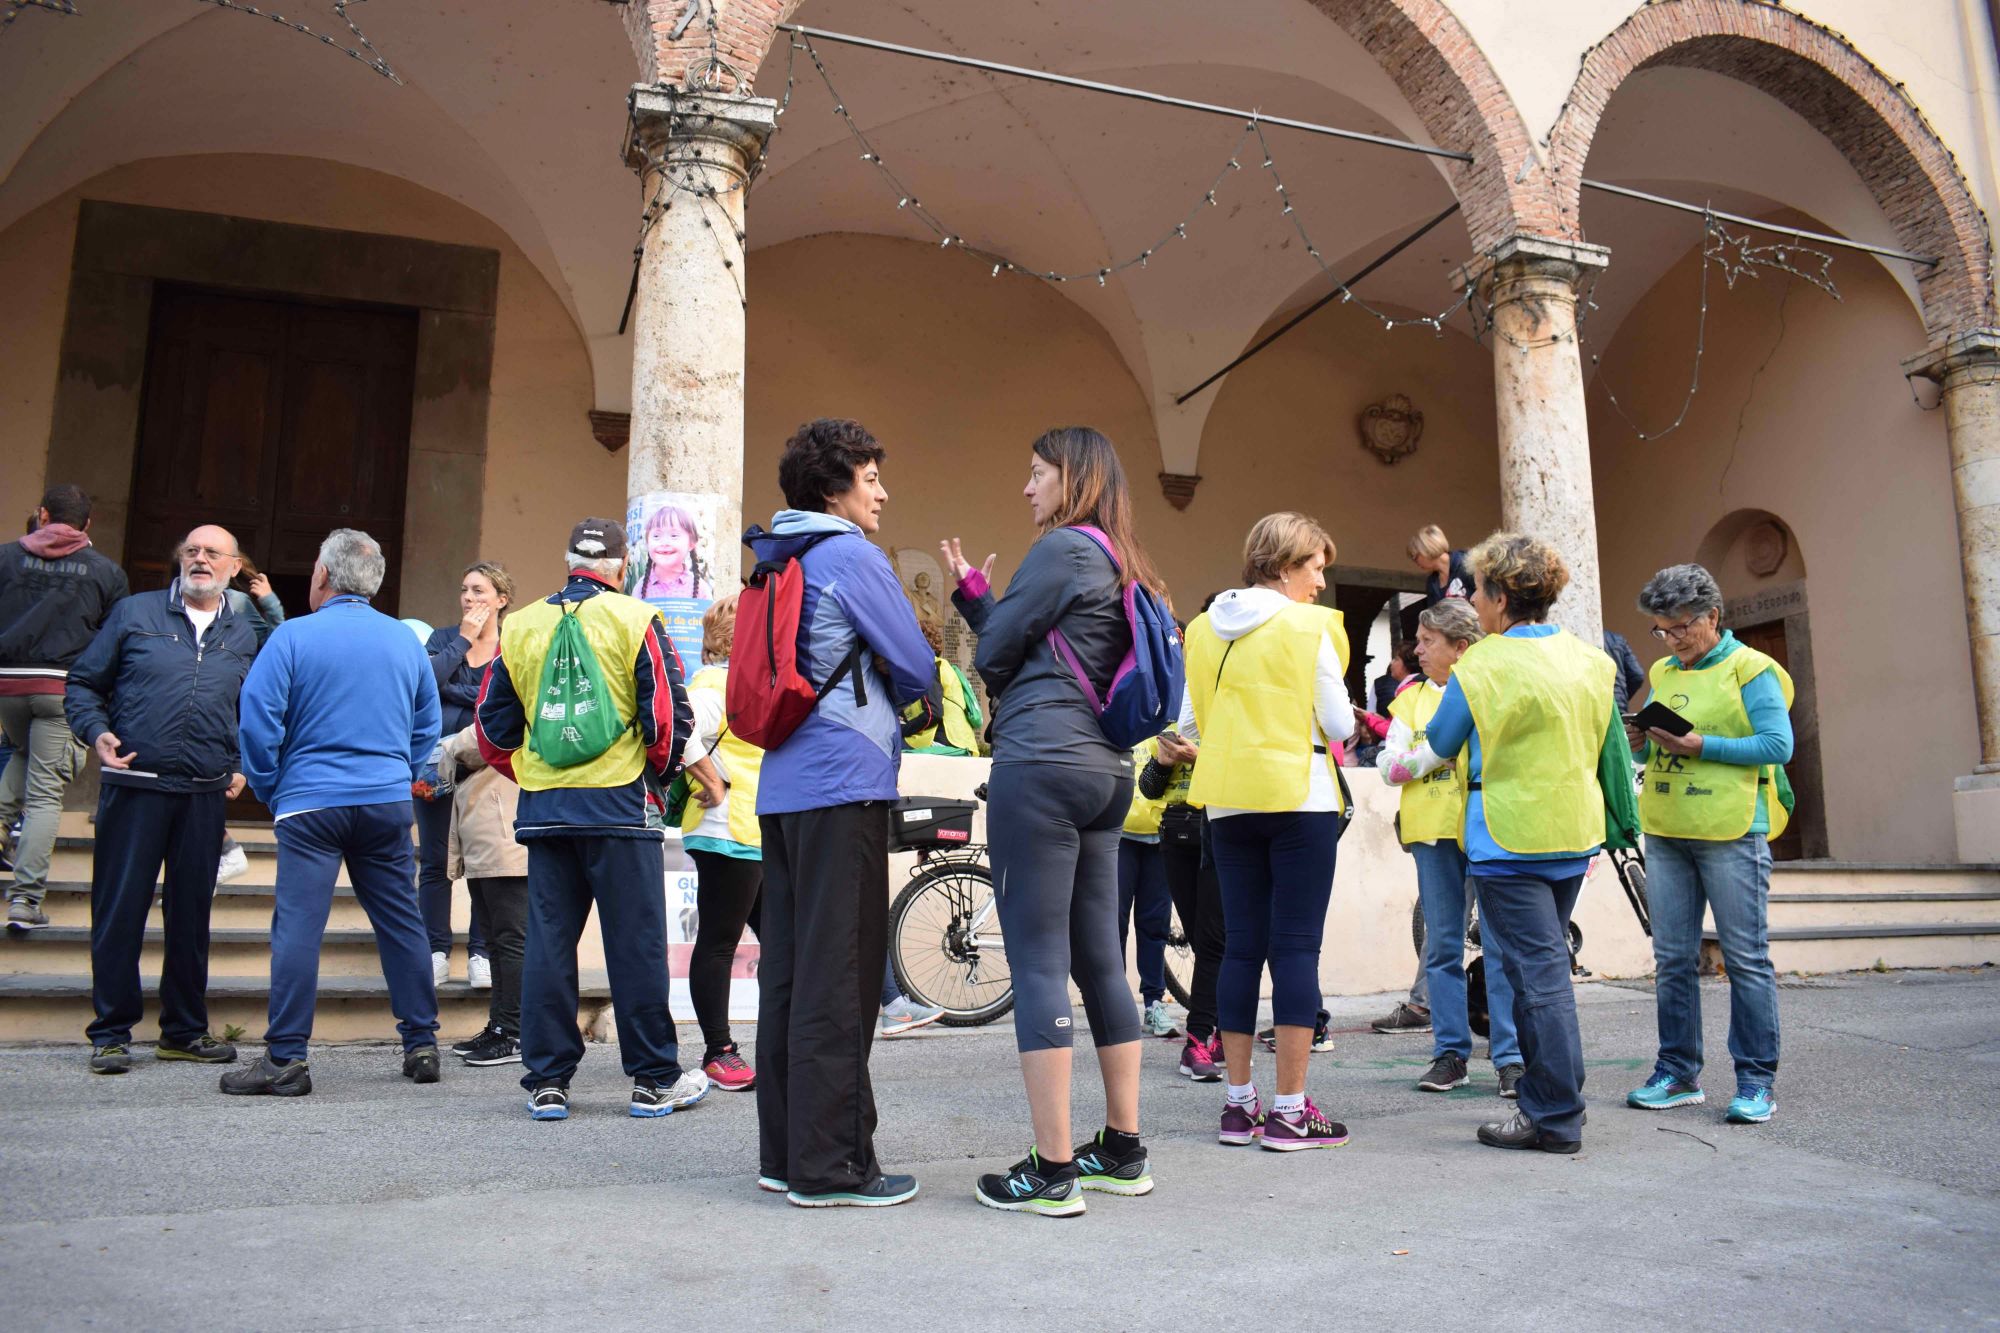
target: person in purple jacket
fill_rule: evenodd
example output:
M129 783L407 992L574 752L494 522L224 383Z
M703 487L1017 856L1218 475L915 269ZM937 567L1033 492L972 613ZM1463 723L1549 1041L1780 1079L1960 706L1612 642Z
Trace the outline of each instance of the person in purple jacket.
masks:
M825 681L854 659L801 725L763 760L757 797L764 856L758 1036L759 1185L805 1207L895 1205L917 1196L914 1177L883 1174L871 1140L877 1117L867 1065L887 947L889 811L895 799L903 733L933 727L942 713L934 658L888 556L869 542L887 498L879 475L885 451L857 421L821 418L800 427L787 443L778 476L787 504L767 532L754 526L744 538L760 562L798 558L804 575L797 653L798 668L810 681ZM918 700L925 704L908 723L899 716Z

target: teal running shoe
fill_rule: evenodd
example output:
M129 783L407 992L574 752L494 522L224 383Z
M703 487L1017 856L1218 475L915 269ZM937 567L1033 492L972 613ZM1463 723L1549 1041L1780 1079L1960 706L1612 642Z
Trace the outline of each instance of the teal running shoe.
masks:
M1738 1093L1732 1100L1727 1111L1726 1120L1731 1123L1748 1124L1764 1123L1770 1119L1775 1111L1775 1100L1771 1090L1765 1087L1751 1087Z
M1706 1095L1699 1086L1665 1073L1656 1073L1644 1086L1629 1093L1627 1099L1628 1106L1639 1109L1662 1110L1703 1103Z

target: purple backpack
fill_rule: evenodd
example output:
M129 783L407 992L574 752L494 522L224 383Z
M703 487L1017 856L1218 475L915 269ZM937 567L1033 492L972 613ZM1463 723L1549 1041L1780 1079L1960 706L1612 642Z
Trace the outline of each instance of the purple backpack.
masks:
M1159 596L1135 580L1124 588L1123 605L1132 644L1115 671L1109 689L1101 701L1077 655L1059 629L1051 629L1046 637L1060 660L1066 663L1084 694L1108 742L1125 751L1171 727L1176 721L1185 683L1181 636L1168 608ZM1075 525L1073 529L1087 536L1101 548L1117 570L1122 568L1109 537L1095 526Z

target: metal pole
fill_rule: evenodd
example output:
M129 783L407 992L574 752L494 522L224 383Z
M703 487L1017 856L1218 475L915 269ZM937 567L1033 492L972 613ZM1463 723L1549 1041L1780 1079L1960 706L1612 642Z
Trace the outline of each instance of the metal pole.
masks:
M1815 243L1860 251L1928 266L1939 265L1939 259L1892 248L1780 225L1638 190L1585 179L1581 182L1584 188L1629 198L1698 215L1708 215L1755 229L1795 237Z
M825 41L852 45L899 55L977 69L1094 92L1115 95L1158 104L1269 124L1374 145L1463 162L1473 161L1471 154L1345 129L1169 96L1154 92L881 41L792 24L779 24L777 29Z

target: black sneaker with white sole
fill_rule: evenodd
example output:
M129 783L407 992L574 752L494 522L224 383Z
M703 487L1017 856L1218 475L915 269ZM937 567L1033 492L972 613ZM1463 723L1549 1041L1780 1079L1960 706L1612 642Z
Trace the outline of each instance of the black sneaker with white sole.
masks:
M554 1082L544 1082L531 1090L531 1098L528 1105L532 1118L539 1121L567 1120L569 1113L569 1091L567 1085Z
M219 1080L220 1090L228 1095L263 1095L291 1097L308 1095L313 1090L308 1064L304 1059L278 1064L267 1054L250 1065L223 1074Z
M1429 1010L1418 1008L1406 1002L1399 1003L1389 1015L1372 1023L1372 1030L1384 1035L1430 1033L1434 1028Z
M1331 1052L1335 1047L1330 1030L1330 1012L1321 1008L1316 1015L1310 1048L1313 1053ZM1269 1051L1276 1052L1277 1046L1275 1026L1263 1030L1257 1034L1257 1038Z
M452 1053L463 1058L475 1048L481 1045L498 1032L496 1027L489 1025L471 1037L454 1043L448 1048Z
M811 1208L840 1207L888 1207L908 1202L918 1196L919 1186L914 1176L903 1174L884 1174L858 1189L810 1193L787 1189L787 1199L793 1206ZM765 1184L766 1178L760 1178L760 1187L768 1189L783 1182L772 1181L770 1185Z
M439 1055L437 1047L433 1044L418 1047L405 1052L401 1074L419 1084L433 1084L439 1082L441 1076Z
M1446 1054L1436 1057L1427 1072L1416 1085L1419 1090L1442 1093L1467 1084L1469 1080L1466 1060L1456 1055Z
M489 1031L480 1042L464 1054L463 1058L466 1065L474 1067L488 1067L521 1062L522 1058L517 1041L497 1031Z
M1083 1189L1125 1196L1140 1196L1151 1192L1154 1187L1146 1148L1133 1137L1127 1146L1122 1148L1107 1141L1110 1136L1107 1131L1100 1131L1093 1141L1074 1148L1073 1159Z
M999 1210L1025 1212L1057 1217L1079 1215L1087 1210L1077 1162L1073 1161L1053 1164L1044 1163L1035 1149L1004 1173L981 1175L975 1189L975 1197L980 1204Z
M1498 1095L1503 1099L1518 1100L1518 1085L1525 1073L1524 1065L1517 1063L1500 1066L1496 1071L1499 1087Z

